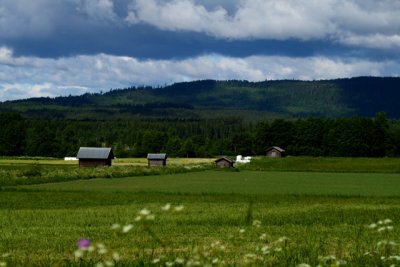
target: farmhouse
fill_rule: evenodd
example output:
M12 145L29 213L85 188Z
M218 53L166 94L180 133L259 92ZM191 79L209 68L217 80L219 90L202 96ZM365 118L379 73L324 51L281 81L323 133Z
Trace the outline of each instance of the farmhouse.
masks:
M266 156L269 157L282 157L284 152L285 152L285 150L277 146L273 146L269 148L266 151Z
M150 153L147 155L148 165L149 167L154 166L164 166L166 165L167 155L166 153Z
M80 147L80 148L76 157L77 158L79 159L79 167L95 167L100 166L102 167L107 166L111 166L112 160L113 159L115 158L113 152L111 148L86 147Z
M223 168L232 168L234 163L235 162L227 157L222 157L216 160L215 161L216 167Z

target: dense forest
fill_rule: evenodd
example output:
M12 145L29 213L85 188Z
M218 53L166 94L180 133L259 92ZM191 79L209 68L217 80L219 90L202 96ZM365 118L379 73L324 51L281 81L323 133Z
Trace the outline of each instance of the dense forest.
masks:
M39 156L54 157L75 156L80 146L101 146L112 147L117 157L143 157L150 152L167 152L170 156L189 157L208 157L222 155L264 155L266 147L279 146L286 150L286 155L337 156L368 157L400 156L400 122L387 119L384 113L377 113L374 117L324 118L278 119L254 122L241 119L237 117L199 120L145 119L84 121L52 119L27 119L16 113L0 113L0 155L9 156Z
M390 119L400 119L400 110L397 103L400 98L400 78L380 77L356 77L358 78L312 81L285 80L256 82L240 81L220 81L208 80L180 83L156 88L150 87L135 87L111 90L103 93L89 93L79 96L68 96L51 98L45 97L4 102L0 103L0 112L18 112L26 118L80 120L96 120L166 119L204 120L237 117L256 122L266 119L287 118L324 117L333 118L357 116L372 117L377 113L383 111Z
M112 147L117 157L141 157L150 152L167 152L170 156L189 157L207 157L221 155L262 155L269 146L280 146L286 150L286 155L381 157L386 156L400 156L400 110L397 103L400 98L400 78L368 77L314 81L303 81L289 80L256 82L240 81L221 81L207 80L181 83L160 87L135 87L111 90L109 92L50 98L33 98L0 103L0 155L13 156L48 156L55 157L74 156L80 146L103 146Z

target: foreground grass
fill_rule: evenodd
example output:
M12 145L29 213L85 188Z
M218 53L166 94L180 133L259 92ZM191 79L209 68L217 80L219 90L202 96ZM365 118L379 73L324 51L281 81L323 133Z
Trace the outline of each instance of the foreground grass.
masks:
M260 255L271 260L271 264L264 262L268 266L293 266L305 262L315 265L319 262L319 256L333 255L348 262L350 266L368 266L368 259L361 256L367 252L372 253L380 240L399 236L400 206L400 198L353 197L280 195L215 194L193 194L129 192L75 192L5 191L0 194L0 219L2 226L0 230L0 253L11 253L7 260L10 266L38 266L81 265L80 261L75 261L74 253L76 241L81 238L89 239L93 244L102 243L111 251L119 253L122 266L148 264L157 259L174 262L178 257L187 260L197 253L195 249L213 254L212 259L216 258L227 263L242 265L256 263L257 259L247 262L249 254ZM393 231L384 234L369 230L367 225L383 218L390 218L395 222ZM155 214L155 220L146 224L134 221L143 207ZM112 231L111 227L118 222L122 226L131 224L135 226L127 233ZM171 203L173 207L184 205L183 212L164 212L160 209L167 203ZM271 251L271 255L264 255L258 250L267 245L283 250ZM216 251L209 247L218 242L225 247L222 251ZM284 236L290 238L282 244L275 243ZM97 262L101 260L94 252L93 257ZM257 220L261 221L261 225L252 225Z
M314 266L396 266L400 261L398 244L400 233L400 177L398 173L356 172L296 172L292 170L288 172L250 171L240 168L240 171L208 171L126 177L122 178L90 179L22 186L3 186L0 192L0 264L10 266L102 266L96 264L123 266L218 266L225 265L244 266L295 266L304 263ZM94 252L77 250L76 243L81 238L90 240ZM144 168L133 164L129 166L118 166L106 170L111 171L121 168ZM161 210L167 203L171 204L169 211ZM370 229L371 223L381 221L375 228ZM392 219L393 223L383 223L386 218ZM92 169L96 175L104 170ZM132 164L127 161L120 164ZM51 169L50 163L45 168ZM154 218L146 217L154 214Z

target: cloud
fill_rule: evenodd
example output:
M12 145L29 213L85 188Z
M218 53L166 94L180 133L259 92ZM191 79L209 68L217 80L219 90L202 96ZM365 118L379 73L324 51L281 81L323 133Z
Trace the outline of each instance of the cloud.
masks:
M76 6L76 10L80 13L86 14L87 15L91 18L95 20L102 21L115 21L117 20L117 16L114 12L114 4L112 0L81 0L79 4Z
M283 40L294 39L305 40L326 39L341 42L346 45L366 46L363 42L350 42L348 38L367 38L372 35L380 35L384 38L389 38L397 34L400 27L400 2L396 0L379 1L369 0L362 1L332 0L243 0L238 3L233 14L222 6L215 6L211 9L207 9L204 5L191 0L172 0L168 1L152 0L134 0L129 7L129 11L126 21L131 24L148 24L164 30L175 31L186 31L201 32L218 38L239 39L268 39ZM377 46L373 48L380 48L383 46ZM349 36L345 40L343 36ZM373 47L367 43L367 47Z
M0 101L38 96L53 96L105 91L115 88L122 88L134 85L161 85L184 81L207 79L215 79L219 80L234 79L256 81L271 79L325 79L367 75L400 76L400 63L393 61L386 61L378 62L366 60L319 57L312 57L294 58L282 56L251 56L243 58L228 57L216 54L211 54L180 60L141 60L131 57L100 54L90 56L86 55L49 59L34 57L16 57L9 48L0 47Z

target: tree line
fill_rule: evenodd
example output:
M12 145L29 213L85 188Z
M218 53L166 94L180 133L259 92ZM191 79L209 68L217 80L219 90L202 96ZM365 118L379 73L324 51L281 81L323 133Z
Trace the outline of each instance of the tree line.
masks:
M212 157L220 155L264 155L267 147L278 146L286 150L286 155L371 157L400 156L400 122L387 119L384 113L379 113L373 118L360 117L342 118L308 118L292 120L286 119L267 120L258 122L248 122L236 117L204 120L155 119L151 120L135 119L130 120L90 121L61 120L53 119L27 119L16 113L0 113L0 156L35 156L56 157L75 156L80 146L112 147L117 157L143 157L150 153L164 152L176 157Z

